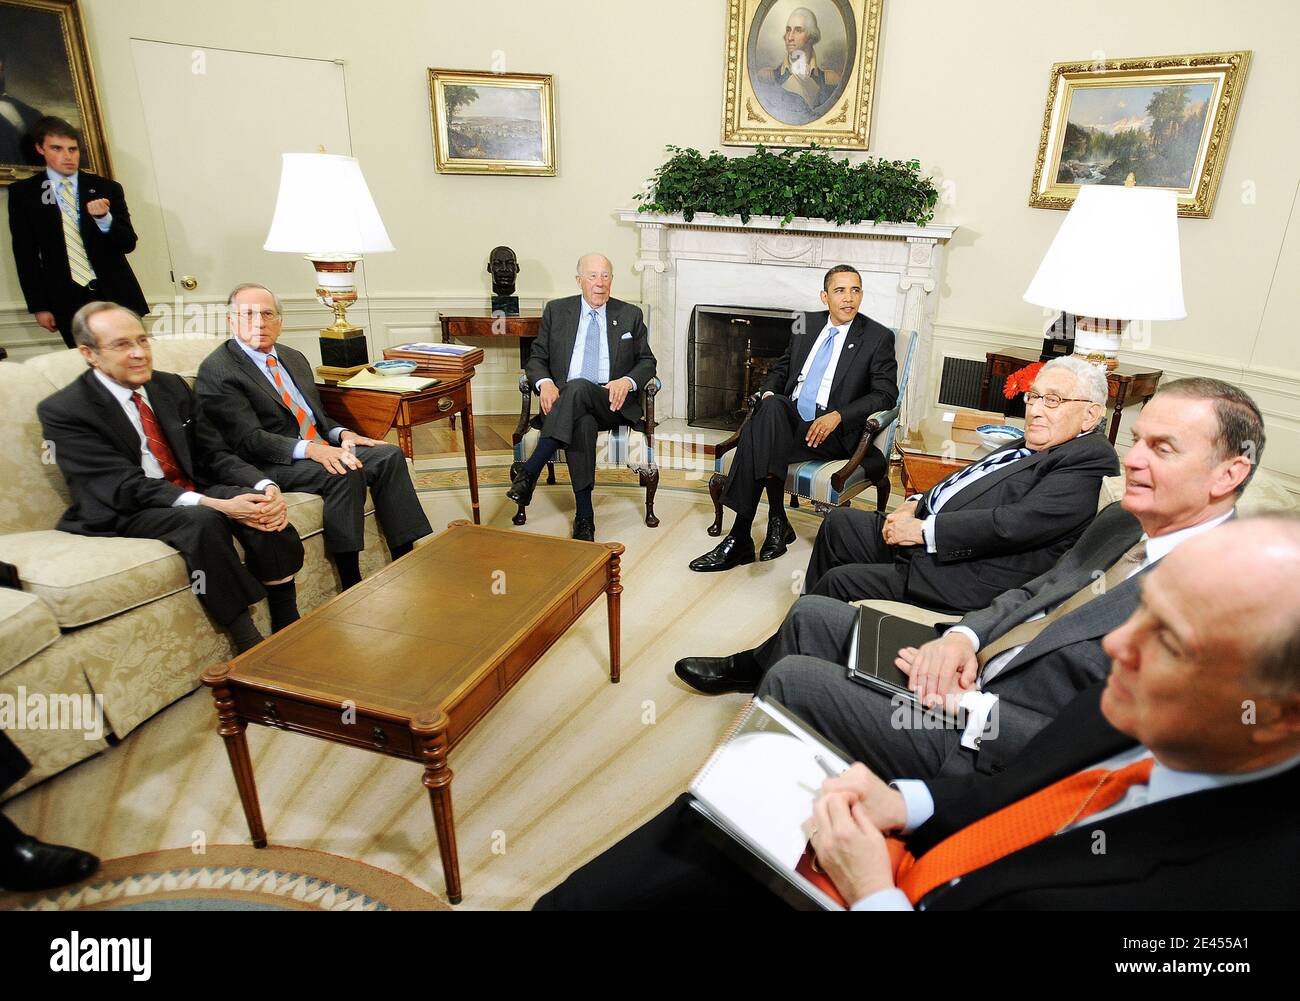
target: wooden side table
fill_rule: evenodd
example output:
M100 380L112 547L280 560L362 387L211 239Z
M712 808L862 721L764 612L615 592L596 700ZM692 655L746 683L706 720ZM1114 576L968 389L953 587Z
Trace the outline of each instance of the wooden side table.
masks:
M317 385L326 412L332 419L366 437L382 440L392 428L397 430L400 447L407 458L414 460L412 430L416 426L464 413L462 432L471 497L473 523L480 524L480 509L470 382L474 373L470 371L463 376L441 380L438 384L418 392L396 393L358 388L343 388L329 381Z
M1010 373L1040 360L1040 351L1024 348L1000 348L986 353L986 366L981 396L981 409L1016 416L1023 416L1023 400L1006 400L1001 391ZM1113 409L1108 428L1108 439L1115 445L1124 407L1131 403L1148 401L1155 392L1163 375L1163 371L1127 365L1120 365L1107 373L1108 389L1108 405Z
M531 351L532 343L540 332L541 310L523 309L519 315L508 315L504 312L481 309L438 314L443 343L451 343L454 338L479 337L510 337L519 339L520 368L524 369ZM450 426L455 430L455 419L453 415Z

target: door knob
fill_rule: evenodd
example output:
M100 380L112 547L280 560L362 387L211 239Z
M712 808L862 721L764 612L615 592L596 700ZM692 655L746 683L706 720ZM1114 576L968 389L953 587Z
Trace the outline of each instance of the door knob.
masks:
M187 275L182 277L180 284L187 291L193 291L197 288L199 283L197 278L191 275Z

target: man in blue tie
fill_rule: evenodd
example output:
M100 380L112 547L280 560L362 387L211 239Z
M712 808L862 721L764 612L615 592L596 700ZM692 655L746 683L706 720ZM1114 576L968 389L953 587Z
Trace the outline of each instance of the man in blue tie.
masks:
M524 373L538 394L542 418L540 439L528 461L513 464L507 498L523 507L530 502L538 477L548 461L563 447L577 504L572 538L594 542L595 529L592 499L596 461L596 439L600 430L611 430L622 424L641 427L642 409L639 390L655 377L656 363L640 308L610 297L613 267L606 256L589 253L578 260L575 277L581 294L548 302Z
M780 557L796 536L784 513L784 485L788 465L810 459L848 459L854 452L870 415L893 407L898 397L894 336L890 330L858 312L863 296L861 277L853 267L839 264L826 272L821 300L828 308L824 313L797 314L788 349L764 382L762 403L742 430L721 502L737 514L730 532L713 550L688 564L696 572L716 572L755 562L755 549L750 533L760 497L766 489L769 511L767 534L758 558L765 561ZM885 458L873 446L864 462L869 478L878 478L885 470Z

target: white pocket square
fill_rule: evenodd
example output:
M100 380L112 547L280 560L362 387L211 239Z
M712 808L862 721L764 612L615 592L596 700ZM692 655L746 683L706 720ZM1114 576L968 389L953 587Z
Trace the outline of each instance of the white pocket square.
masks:
M623 340L629 340L633 338L633 335L630 333L624 333L620 339Z

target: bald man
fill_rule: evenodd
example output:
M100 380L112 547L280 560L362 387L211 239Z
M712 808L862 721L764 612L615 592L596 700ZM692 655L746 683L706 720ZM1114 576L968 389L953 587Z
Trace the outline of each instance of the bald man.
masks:
M528 461L513 463L508 498L523 509L530 502L540 472L560 448L564 449L576 502L573 539L595 541L593 497L597 433L626 424L638 429L644 428L640 391L656 374L656 361L648 342L648 332L640 308L610 297L613 267L606 256L589 253L578 260L575 278L581 294L548 302L524 372L539 397L541 438Z

